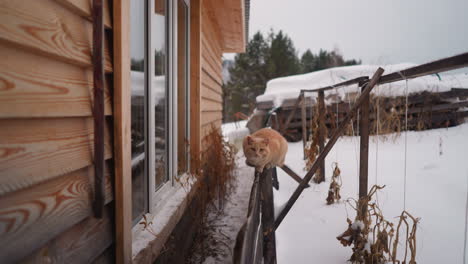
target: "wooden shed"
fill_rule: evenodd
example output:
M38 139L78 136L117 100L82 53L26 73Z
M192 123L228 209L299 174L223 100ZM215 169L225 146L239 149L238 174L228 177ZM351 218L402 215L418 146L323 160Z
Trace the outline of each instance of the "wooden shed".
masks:
M249 0L0 0L0 263L152 263L157 260L170 237L178 237L186 244L186 237L175 234L187 231L191 223L184 218L197 189L184 190L176 183L191 169L190 156L197 156L203 151L202 140L212 126L220 127L222 120L222 52L244 52L247 37ZM98 201L95 167L100 166L94 152L104 145L104 175L103 211L92 207ZM104 79L104 119L99 119L94 102L94 92L98 78ZM102 22L104 26L103 43L103 75L99 77L99 64L94 60L99 52L93 32ZM95 127L103 126L104 142L95 141ZM141 229L141 221L154 226L150 231ZM103 1L102 18L94 6ZM179 262L184 252L180 251Z

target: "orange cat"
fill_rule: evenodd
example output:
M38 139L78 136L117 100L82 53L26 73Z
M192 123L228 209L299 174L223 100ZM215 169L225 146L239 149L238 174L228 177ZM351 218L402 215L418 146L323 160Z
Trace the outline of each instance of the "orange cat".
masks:
M285 138L275 130L268 128L263 128L250 135L245 137L243 141L243 148L246 159L246 164L250 166L255 167L257 171L262 172L264 168L271 168L275 166L283 167L288 146Z

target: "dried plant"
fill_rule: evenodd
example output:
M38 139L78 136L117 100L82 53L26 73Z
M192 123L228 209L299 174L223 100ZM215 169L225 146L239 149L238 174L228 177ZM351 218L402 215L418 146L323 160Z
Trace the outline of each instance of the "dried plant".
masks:
M410 260L409 264L415 264L416 252L416 230L419 219L412 216L406 211L402 212L396 231L393 223L385 219L377 203L371 201L373 195L379 190L386 186L380 186L374 185L369 192L367 196L361 198L357 201L352 199L347 201L350 206L356 211L356 217L354 222L347 218L348 229L337 238L343 246L352 246L353 253L349 260L353 263L375 264L386 263L390 261L394 263L406 263L408 249L410 252ZM403 262L397 259L398 247L400 239L400 228L404 224L406 228L405 243L405 252ZM412 219L412 227L409 233L409 227L408 218ZM392 244L393 237L395 238Z
M334 166L332 178L329 189L327 199L326 197L327 205L329 205L333 204L341 199L340 192L341 187L342 185L341 172L338 166L338 162L334 162L332 166Z

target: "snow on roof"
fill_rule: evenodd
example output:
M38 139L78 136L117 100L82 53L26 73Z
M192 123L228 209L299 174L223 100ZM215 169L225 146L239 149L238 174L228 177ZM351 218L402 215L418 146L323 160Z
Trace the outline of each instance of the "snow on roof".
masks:
M400 71L417 65L415 64L405 63L383 66L375 65L361 65L337 67L310 73L272 79L268 83L264 94L257 97L257 102L262 102L273 101L275 106L280 106L285 99L293 99L298 97L301 89L315 89L333 85L348 80L363 76L372 76L379 66L385 68L384 74ZM468 88L468 75L464 74L438 76L434 74L413 79L408 80L408 94L425 91L434 92L440 92L447 91L454 87ZM372 93L387 97L404 96L406 87L406 81L400 81L381 85L375 87ZM341 99L345 98L346 93L358 91L358 84L345 87L329 90L325 92L326 96L332 94L338 93ZM306 93L313 98L317 97L317 93Z

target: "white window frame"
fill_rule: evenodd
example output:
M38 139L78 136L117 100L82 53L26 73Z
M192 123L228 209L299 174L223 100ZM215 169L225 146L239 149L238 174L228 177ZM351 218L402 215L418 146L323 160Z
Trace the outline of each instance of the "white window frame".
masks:
M151 94L152 90L152 81L155 64L155 51L151 34L159 34L152 31L152 22L154 18L155 0L150 0L148 3L147 17L148 37L147 54L148 69L147 77L148 107L146 111L148 115L147 119L148 129L146 130L148 146L147 148L148 158L147 172L148 182L148 209L149 213L155 213L157 207L161 207L169 197L170 193L174 191L175 177L177 177L178 166L177 159L178 155L177 140L178 131L177 122L178 113L177 100L177 40L177 0L166 0L166 20L167 26L166 31L166 64L167 70L166 75L167 95L168 99L167 110L167 116L168 120L167 129L167 140L166 144L167 154L167 166L168 180L158 188L156 188L155 175L155 142L154 138L155 124L154 120L155 112L155 103ZM187 36L187 59L190 63L189 54L190 40L190 0L184 0L187 6L188 11ZM190 88L187 88L187 113L190 114ZM190 138L190 118L187 116L187 121L185 134ZM190 64L188 62L186 82L188 87L190 87Z

